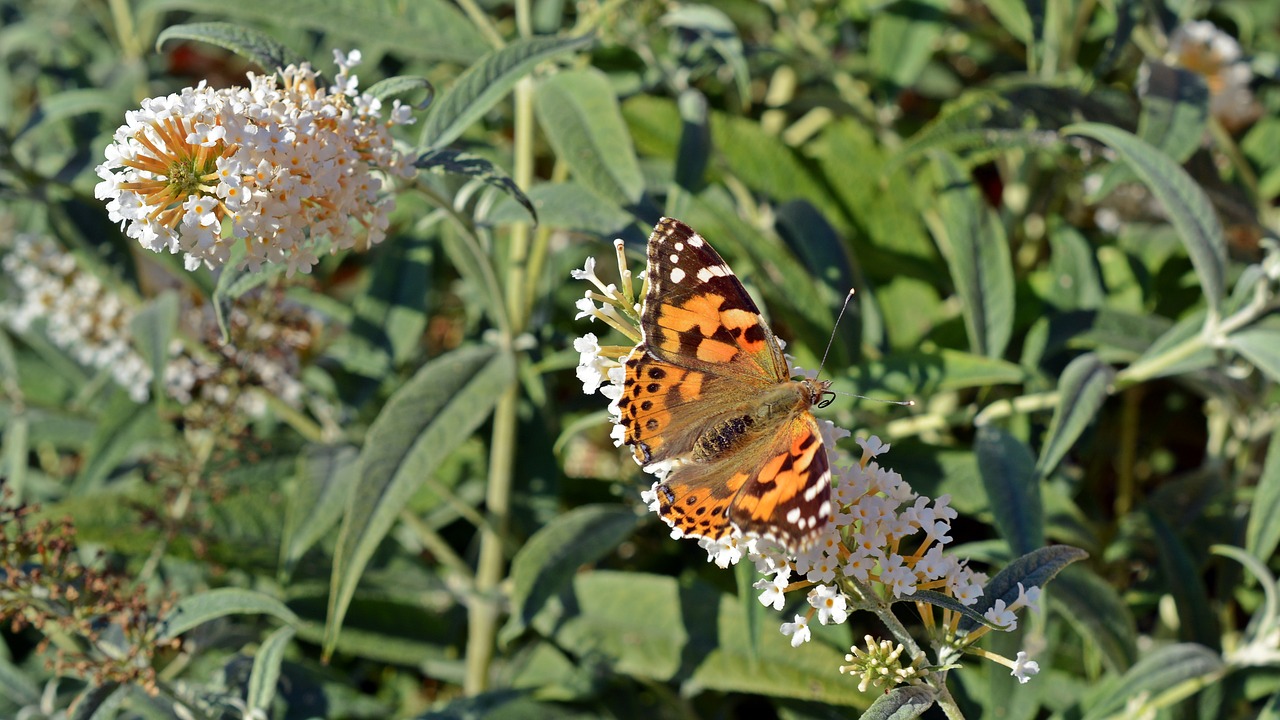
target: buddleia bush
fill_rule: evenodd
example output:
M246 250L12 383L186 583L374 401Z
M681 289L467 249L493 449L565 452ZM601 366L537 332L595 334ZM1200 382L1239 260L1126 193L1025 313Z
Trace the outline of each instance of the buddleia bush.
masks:
M992 717L1271 717L1280 708L1276 546L1280 543L1280 328L1278 11L1266 3L1152 4L594 2L112 3L1 1L0 184L0 716L105 718L569 716ZM621 421L628 360L645 339L646 240L661 217L683 220L724 257L706 277L737 276L797 375L836 394L811 403L833 477L824 524L803 549L732 527L692 539L670 506L675 496ZM702 456L728 457L759 437L722 423L702 430Z

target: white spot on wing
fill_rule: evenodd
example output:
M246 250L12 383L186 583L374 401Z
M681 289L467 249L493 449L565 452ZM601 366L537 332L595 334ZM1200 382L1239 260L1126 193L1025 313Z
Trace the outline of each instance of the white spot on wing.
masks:
M684 247L684 243L677 242L675 245L675 250L678 252L683 251Z
M679 284L685 278L685 271L678 267L671 269L670 278L673 283Z
M800 519L800 512L801 512L799 507L796 507L789 510L786 516L787 521L793 524L797 523Z
M670 262L675 263L679 262L679 255L674 253L669 257L670 261Z
M694 233L688 240L689 245L696 248L703 247L704 241L699 234Z

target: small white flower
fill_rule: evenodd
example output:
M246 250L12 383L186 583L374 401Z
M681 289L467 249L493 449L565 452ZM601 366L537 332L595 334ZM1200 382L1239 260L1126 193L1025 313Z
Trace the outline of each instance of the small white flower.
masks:
M864 458L872 458L888 452L892 445L882 443L878 437L874 436L866 438L859 438L855 441L863 450Z
M809 592L808 600L811 606L817 609L819 620L821 624L843 623L847 618L848 614L847 605L847 599L836 586L824 585L819 585Z
M1005 602L1001 599L996 599L992 607L985 612L984 616L987 620L1000 627L1003 631L1010 632L1016 630L1017 626L1017 618L1013 611L1007 607Z
M784 567L771 578L763 578L754 583L753 587L762 591L759 600L765 607L771 607L776 611L781 611L785 603L785 591L789 583L790 571Z
M791 643L792 647L798 647L804 643L811 640L811 631L807 620L804 616L797 614L794 622L788 623L783 623L780 628L782 634L791 637Z
M1040 669L1038 663L1029 659L1027 653L1020 651L1017 655L1010 675L1017 677L1021 684L1028 682L1031 676L1038 674Z

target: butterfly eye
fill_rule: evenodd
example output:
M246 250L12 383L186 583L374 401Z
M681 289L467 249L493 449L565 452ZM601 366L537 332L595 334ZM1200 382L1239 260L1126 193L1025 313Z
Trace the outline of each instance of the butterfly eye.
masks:
M822 394L822 398L816 405L817 408L825 408L834 402L836 395L833 391L824 391Z

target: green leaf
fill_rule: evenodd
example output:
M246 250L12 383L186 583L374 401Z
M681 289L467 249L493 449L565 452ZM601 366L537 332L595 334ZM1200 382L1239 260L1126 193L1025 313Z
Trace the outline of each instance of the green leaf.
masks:
M744 619L744 631L748 655L753 660L759 660L760 654L761 638L765 615L765 607L759 600L759 592L754 586L760 575L752 562L738 562L733 569L737 586L737 597Z
M1028 379L1027 371L1017 364L960 351L942 349L938 351L895 354L882 361L866 363L851 369L848 374L849 382L859 393L896 399L947 392L969 388L1022 384Z
M1088 557L1087 553L1079 548L1063 545L1056 545L1037 549L1014 560L988 581L981 598L972 609L981 615L994 606L996 600L1002 600L1010 606L1019 596L1019 583L1026 589L1037 587L1042 588L1068 565ZM978 627L977 623L967 617L960 621L959 629L965 633Z
M978 429L975 446L979 467L998 531L1015 553L1025 554L1044 545L1044 521L1039 482L1031 452L1023 442L1002 429L991 425L984 425Z
M933 0L899 0L883 6L873 15L869 31L867 54L871 69L878 78L890 85L894 92L914 85L935 51L945 25L942 6Z
M535 96L535 107L540 127L546 135L558 158L568 165L574 178L580 183L602 197L623 206L636 205L644 192L644 180L628 129L622 117L615 92L606 75L594 68L559 72L539 84Z
M0 458L0 467L5 471L0 476L5 478L4 486L14 493L14 502L23 502L27 497L26 481L31 445L30 431L32 423L25 409L9 416L4 426L3 436L0 440L3 445L3 454Z
M450 144L501 100L513 88L517 81L541 62L562 54L586 48L595 41L592 35L575 37L535 37L518 40L491 52L469 67L433 107L423 126L423 141L429 148L438 149Z
M935 152L932 157L935 170L937 191L936 212L927 212L926 218L941 252L946 259L953 283L962 302L962 310L972 352L990 357L1001 357L1012 333L1014 314L1014 286L1013 269L1004 228L993 210L987 206L980 192L969 176L950 155Z
M527 194L528 199L536 210L539 225L544 228L565 229L607 237L614 237L633 220L632 215L617 205L588 190L575 180L562 183L540 183L530 188ZM486 223L498 225L527 219L529 213L514 199L504 198L482 220Z
M444 460L488 418L502 389L514 380L514 362L510 354L481 345L457 349L425 365L387 401L368 431L359 459L359 481L352 492L339 535L333 566L329 612L324 645L327 652L331 652L360 577L376 549L420 485L435 472Z
M447 148L436 148L418 157L413 166L421 169L463 175L477 178L509 195L522 205L536 224L538 219L537 213L532 202L518 186L512 178L501 169L488 160L479 156Z
M993 624L970 606L965 605L954 597L934 591L924 590L917 590L914 594L897 598L894 602L923 602L952 611L964 617L970 622L980 625L995 627Z
M1104 693L1085 715L1083 720L1103 720L1125 709L1127 716L1135 717L1168 705L1195 692L1221 676L1227 670L1218 655L1205 646L1189 643L1163 646L1148 652L1121 677L1106 683ZM1146 707L1132 707L1129 702L1139 697L1147 697Z
M1276 522L1280 515L1280 432L1272 432L1262 471L1258 479L1250 511L1246 532L1246 549L1255 557L1265 562L1273 558L1280 541L1280 522Z
M1217 352L1200 340L1206 314L1202 311L1189 314L1159 336L1130 367L1143 369L1140 379L1147 380L1162 377L1187 374L1218 366Z
M704 94L694 88L687 88L681 92L677 102L682 126L678 149L675 159L674 181L677 186L691 193L697 193L704 186L706 171L713 145L709 120L708 102ZM667 206L667 215L680 218L685 215L684 208Z
M1173 67L1158 61L1146 60L1141 67L1138 88L1143 107L1138 122L1137 136L1178 163L1185 162L1200 147L1208 124L1209 108L1209 90L1202 75L1187 69Z
M92 492L101 488L102 483L115 468L131 454L139 451L139 446L144 440L163 436L168 426L162 425L154 405L135 403L122 391L112 395L102 416L110 420L97 423L85 451L82 470L74 482L76 493Z
M1063 135L1081 135L1095 139L1111 147L1157 198L1182 241L1203 288L1211 311L1216 315L1219 311L1225 292L1226 245L1221 223L1204 192L1181 166L1149 144L1122 129L1097 123L1080 123L1062 128Z
M1112 368L1105 364L1092 352L1073 359L1063 371L1058 382L1059 399L1036 465L1036 475L1040 478L1046 478L1051 473L1089 425L1095 420L1106 399L1115 374Z
M108 682L93 685L80 694L73 702L70 714L66 717L70 720L111 720L115 718L126 697L130 694L130 687L116 682Z
M424 99L412 105L417 109L421 110L427 108L435 97L435 88L427 78L416 76L395 76L381 80L365 89L363 92L384 102L398 95L424 89L427 91Z
M697 36L699 41L704 42L722 58L725 66L731 70L740 101L745 108L750 102L750 73L746 60L742 41L732 19L718 8L707 5L677 5L660 18L661 25L668 28L676 28L685 34Z
M1051 285L1046 291L1048 300L1060 308L1069 310L1101 308L1107 296L1101 279L1097 262L1092 245L1077 229L1064 222L1054 222L1049 236L1050 256L1047 272Z
M860 716L860 720L911 720L920 716L934 704L936 697L936 691L926 685L908 685L897 687L878 697L866 711Z
M1025 2L1018 0L984 0L983 3L1000 24L1016 39L1025 45L1031 46L1034 41L1032 21Z
M178 9L207 14L211 12L252 21L254 25L307 30L314 36L321 35L339 47L360 47L367 56L375 56L384 48L393 49L405 57L462 64L472 63L486 51L484 37L455 5L444 0L416 0L407 3L387 0L367 0L360 2L345 0L220 0L214 8L202 0L145 0L135 12L140 17L159 17L160 11Z
M512 583L511 596L512 614L502 633L502 642L509 642L519 635L549 599L568 585L581 566L593 563L611 552L634 531L641 519L630 508L613 505L585 505L559 516L535 533L521 548L512 560L510 576Z
M1238 352L1274 383L1280 383L1280 322L1271 322L1269 318L1227 337L1229 345Z
M158 35L155 46L158 53L169 40L192 40L208 43L225 49L254 62L266 72L271 73L291 65L301 65L306 59L290 50L265 33L255 29L223 22L207 22L186 24L167 27Z
M306 551L328 534L341 517L351 492L358 479L357 450L350 446L312 446L299 453L297 474L288 483L289 490L281 548L281 572L289 574Z
M212 620L234 614L264 614L271 615L288 624L295 625L301 621L288 607L274 597L255 591L236 588L222 588L185 596L179 600L163 618L158 639L162 643L175 638L187 631Z
M1264 644L1272 644L1277 627L1280 623L1280 588L1277 584L1276 579L1265 563L1242 549L1226 545L1216 545L1210 548L1214 554L1234 559L1246 568L1254 576L1263 592L1263 602L1257 609L1250 621L1240 645L1244 646L1255 643Z
M1076 629L1078 635L1097 647L1106 666L1113 672L1123 672L1135 662L1138 656L1136 644L1137 632L1133 615L1115 589L1097 575L1082 567L1068 567L1056 577L1052 591L1047 596L1051 604L1059 610Z
M432 289L435 242L424 233L414 233L379 247L367 290L356 297L352 303L354 314L351 320L350 345L344 347L354 355L363 350L368 353L369 369L389 363L399 366L409 361L421 352L421 339L427 324L427 298ZM365 376L379 377L380 373Z
M247 691L247 703L250 709L268 711L275 696L285 651L296 633L294 627L284 626L271 632L255 654Z
M1193 641L1208 647L1216 647L1219 641L1216 622L1206 587L1201 578L1201 571L1184 542L1162 518L1150 507L1147 512L1147 517L1156 539L1156 546L1165 588L1174 598L1179 618L1179 635L1182 639Z
M169 359L169 345L176 328L178 316L178 298L175 292L167 292L154 298L135 314L130 323L135 347L151 369L152 375L151 391L153 397L159 400L164 397L164 386L165 372Z

